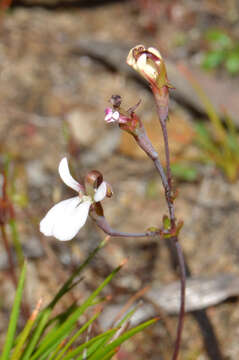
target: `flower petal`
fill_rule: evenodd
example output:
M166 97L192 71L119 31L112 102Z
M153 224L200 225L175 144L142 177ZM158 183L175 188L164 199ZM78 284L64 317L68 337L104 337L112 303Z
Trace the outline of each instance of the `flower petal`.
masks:
M137 61L137 66L139 71L140 71L144 70L146 65L147 65L147 55L144 53L140 55Z
M59 219L65 211L67 209L71 206L74 207L80 204L81 200L77 195L76 197L65 200L62 201L53 206L47 213L40 223L40 230L44 235L48 236L52 236L53 234L53 229L55 225L58 221Z
M148 48L148 52L149 52L153 54L159 58L160 59L162 59L162 57L160 53L156 48L150 47Z
M66 157L64 157L60 162L58 169L60 177L65 184L74 190L78 192L81 191L81 186L71 175L69 169L68 162Z
M137 55L145 50L146 50L144 46L145 45L138 45L136 46L130 50L128 55L127 58L126 62L129 66L133 67L136 71L138 71L137 66Z
M74 237L85 223L88 215L90 206L92 202L88 201L81 202L81 200L78 196L73 198L62 201L51 208L43 219L40 224L40 230L44 235L49 236L53 236L62 241L67 241L73 239Z
M97 202L101 201L105 198L107 191L107 183L104 181L103 181L98 188L95 193L94 198L95 202Z
M112 114L112 118L114 121L118 121L119 119L120 114L118 113L120 112L116 111Z
M53 236L62 241L67 241L73 239L79 231L84 225L87 219L89 211L92 201L85 201L73 208L69 209L69 212L64 212L58 222L54 227L53 230Z

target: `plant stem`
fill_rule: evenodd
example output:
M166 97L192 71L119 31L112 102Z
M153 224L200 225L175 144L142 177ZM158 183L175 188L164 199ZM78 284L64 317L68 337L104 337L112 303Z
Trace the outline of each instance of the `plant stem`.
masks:
M160 236L160 232L158 231L150 231L142 233L131 233L118 231L111 228L107 222L104 216L96 216L92 215L92 219L96 222L97 226L107 234L112 237L126 237L124 238L132 237L139 238L143 237L147 237Z
M191 275L190 269L186 261L184 261L182 250L179 242L172 238L167 241L170 254L173 267L176 268L176 264L179 263L180 267L181 274L180 278L181 284L181 302L178 326L177 333L177 337L175 343L175 348L173 356L174 356L173 360L177 359L179 351L179 346L181 341L181 337L183 324L184 313L185 297L185 289L186 277ZM205 310L193 311L193 315L202 331L205 347L207 350L208 355L211 360L217 359L218 360L222 360L223 358L217 338L212 325L209 319ZM155 150L150 153L150 151L152 144L148 145L148 141L151 141L148 138L143 140L143 136L135 139L140 147L142 148L153 162L162 180L163 185L165 190L165 195L169 211L171 223L172 225L172 219L175 219L174 210L174 206L171 200L170 191L168 184L167 178L164 172L164 170L160 161L158 155Z
M169 185L168 180L167 180L164 185L164 182L162 182L164 187L165 192L165 196L169 212L171 222L171 226L174 227L175 223L175 218L174 207L171 198L171 188ZM162 166L159 160L160 159L155 159L157 160L153 160L156 168L159 173L160 174L161 174L161 170Z
M1 233L4 245L8 258L9 265L9 269L11 276L12 281L14 285L14 287L17 287L17 278L14 267L14 262L11 250L10 248L8 239L7 234L5 230L5 225L3 224L0 225L1 229Z
M165 196L170 216L171 224L173 228L175 224L175 218L173 202L172 203L171 194L172 190L171 189L171 174L170 163L167 163L167 170L167 176L166 176L162 165L160 161L158 153L157 153L147 135L143 126L142 126L140 130L141 130L140 134L138 136L134 136L135 139L137 143L153 162L161 178L162 182L165 192ZM170 161L169 153L169 149L168 151L167 149L168 155L169 156L166 156L167 161ZM167 138L167 130L165 127L166 134L165 135L166 140ZM168 145L164 148L166 152L166 147L168 150ZM170 182L169 184L169 180L170 178ZM168 144L168 140L167 143Z
M180 305L180 309L178 321L177 335L175 343L174 351L173 355L172 360L176 360L178 356L179 352L182 335L183 323L184 323L185 307L185 299L186 279L186 270L185 266L183 253L181 247L181 246L177 238L176 239L175 237L174 242L177 252L178 259L180 271L181 286L181 290L180 297L181 295Z
M160 120L160 122L162 130L164 142L165 152L166 164L167 176L169 188L171 189L172 183L172 178L170 164L170 153L169 148L168 137L166 125L166 122Z
M175 216L174 206L172 196L172 179L170 163L170 156L168 139L167 126L166 128L167 110L164 105L162 112L162 105L168 102L163 99L163 104L161 101L160 94L157 93L157 89L152 88L153 93L155 97L157 108L158 116L162 130L164 142L165 155L166 161L166 176L158 155L147 136L147 135L142 125L141 131L139 135L134 137L138 144L144 151L154 163L155 166L161 178L162 182L165 192L165 196L169 212L170 221L171 225L171 230L175 230L176 221ZM184 318L185 310L185 299L186 277L186 272L184 260L182 251L177 236L172 236L169 240L174 246L176 250L177 260L179 265L180 273L181 293L180 310L178 324L177 333L173 355L172 360L177 360L179 354L179 350L181 341ZM168 96L167 92L163 95Z
M180 346L182 335L185 311L185 301L186 279L186 271L185 266L184 259L181 247L178 240L178 236L171 238L176 250L180 272L181 293L180 308L178 322L177 333L173 355L171 360L177 360L179 353ZM175 228L176 218L175 220L174 205L172 199L172 177L170 163L170 157L168 137L166 122L167 117L161 118L161 110L160 112L161 104L161 100L157 93L158 92L153 91L155 98L157 109L158 116L160 123L163 135L165 152L166 164L167 176L168 186L165 190L165 193L169 211L171 225L171 229Z

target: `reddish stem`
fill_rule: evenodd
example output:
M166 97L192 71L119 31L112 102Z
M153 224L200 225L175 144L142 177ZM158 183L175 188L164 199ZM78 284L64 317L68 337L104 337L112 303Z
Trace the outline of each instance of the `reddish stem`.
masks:
M177 238L175 238L174 241L177 252L178 259L180 271L181 286L181 290L180 297L181 295L180 308L179 316L178 320L177 335L175 343L174 351L173 355L172 360L176 360L178 357L181 342L183 326L184 322L185 310L185 299L186 279L186 271L183 254L180 243L179 243Z
M15 287L17 287L17 277L15 272L14 263L14 262L11 250L9 244L8 238L5 229L5 225L3 224L0 225L1 229L1 232L5 249L8 257L9 267L9 269L11 276L12 281Z
M166 198L169 210L170 219L171 225L171 229L175 228L176 221L174 211L174 205L172 199L172 177L170 163L170 155L168 139L167 127L166 125L167 113L166 111L162 118L161 113L161 98L159 93L152 88L155 98L157 107L158 116L162 130L163 135L165 152L166 164L167 176L168 186L165 190ZM179 353L183 327L185 311L185 301L186 279L186 272L183 254L180 245L178 241L178 237L172 237L171 240L175 246L179 265L180 271L181 293L180 310L178 322L177 333L173 355L172 360L177 360ZM163 98L163 105L166 99ZM168 91L166 95L168 97Z
M150 231L142 233L131 233L118 231L111 228L107 222L104 216L99 216L95 214L91 214L93 220L96 222L97 226L107 234L112 237L126 237L124 238L132 237L139 238L144 237L148 237L159 236L160 235L159 231Z

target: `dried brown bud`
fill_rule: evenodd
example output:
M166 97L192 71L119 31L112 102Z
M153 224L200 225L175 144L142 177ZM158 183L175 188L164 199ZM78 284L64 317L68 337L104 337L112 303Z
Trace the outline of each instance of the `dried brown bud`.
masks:
M121 96L119 95L112 95L110 101L113 107L115 108L119 108L121 106L122 100Z

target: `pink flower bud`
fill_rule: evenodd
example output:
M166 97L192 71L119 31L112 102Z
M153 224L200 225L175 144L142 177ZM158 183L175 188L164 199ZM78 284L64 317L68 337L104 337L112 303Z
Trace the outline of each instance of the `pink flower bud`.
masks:
M123 115L118 111L114 111L114 110L110 108L106 108L105 111L106 117L105 115L105 120L107 123L116 122L120 124L126 124L129 120L130 122L130 117L125 116Z
M108 123L114 122L118 122L119 118L120 115L118 111L114 111L110 108L106 108L105 111L105 121Z

